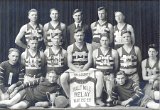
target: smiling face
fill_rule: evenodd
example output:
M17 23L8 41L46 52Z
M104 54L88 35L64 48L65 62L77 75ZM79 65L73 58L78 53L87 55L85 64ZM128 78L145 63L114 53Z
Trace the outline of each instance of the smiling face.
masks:
M59 14L57 10L56 9L52 9L50 12L50 17L53 21L58 20L59 16Z
M19 53L15 51L13 51L8 55L9 61L9 63L13 65L15 65L18 61L19 57Z

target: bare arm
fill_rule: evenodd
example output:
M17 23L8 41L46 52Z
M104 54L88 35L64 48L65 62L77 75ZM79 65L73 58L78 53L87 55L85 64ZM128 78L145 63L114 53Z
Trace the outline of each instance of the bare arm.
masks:
M142 74L143 80L147 80L147 82L150 78L147 76L146 72L147 74L146 67L146 60L143 60L141 64L142 70Z
M93 51L93 59L94 69L96 66L96 58L98 53L98 49L97 49Z
M17 36L16 35L15 43L19 46L25 49L26 49L27 45L22 42L21 40L24 36L25 35L26 25L22 26Z
M47 31L48 23L44 25L43 30L44 42L47 47Z
M130 25L128 25L128 29L131 33L132 41L133 46L135 43L135 36L133 27Z
M118 71L119 65L119 56L117 51L115 50L113 50L113 54L112 54L114 58L114 61L115 73Z
M110 44L113 43L113 28L112 23L111 25L109 22L108 27L110 31L109 35L110 33Z

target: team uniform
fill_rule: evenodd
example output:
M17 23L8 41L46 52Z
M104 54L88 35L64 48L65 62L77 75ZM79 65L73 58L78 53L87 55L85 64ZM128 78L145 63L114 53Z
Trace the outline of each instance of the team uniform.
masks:
M112 96L114 100L114 104L116 105L121 103L121 102L129 99L130 98L134 99L133 100L129 105L133 106L137 105L136 106L140 104L140 100L143 96L143 95L142 91L136 83L132 80L128 79L129 80L126 80L124 85L118 85L120 84L115 85L113 92L113 95Z
M107 35L110 31L108 27L108 23L106 22L102 25L97 21L95 22L94 23L94 27L96 27L92 29L92 34L93 36L92 41L93 49L96 49L100 47L100 44L101 34L107 33Z
M120 47L122 50L122 55L120 57L120 70L124 71L128 78L131 79L136 82L139 82L139 78L137 69L138 67L138 59L137 55L135 51L135 47L133 46L130 52L128 54L127 51L123 48L125 47Z
M127 31L127 24L125 24L123 28L120 30L118 28L116 24L114 27L114 48L117 49L123 46L122 36L122 32L125 31Z
M44 73L42 69L43 65L42 64L42 60L40 55L40 51L36 51L38 52L34 55L36 56L32 56L28 50L27 48L25 52L26 53L25 56L25 73L24 82L26 82L34 80L36 78L40 78L38 77L44 76Z
M48 48L48 55L46 56L47 58L47 72L54 70L55 71L57 75L61 75L66 69L65 57L63 53L64 48L63 50L61 47L59 51L56 55L54 52L52 49L53 48Z
M40 29L40 24L37 24L36 28L34 28L28 23L27 25L26 23L26 28L27 26L25 33L25 35L24 35L27 42L28 42L29 37L35 36L38 37L38 43L39 41L38 45L38 48L41 49L42 49L43 43L43 39L44 41L42 34L43 36L43 31L41 27Z
M59 34L59 35L63 34L62 37L63 37L62 42L62 44L65 40L64 29L62 29L61 25L62 25L60 21L57 26L54 28L50 22L48 24L48 27L46 31L47 35L46 36L47 43L46 46L51 47L52 46L52 42L51 39L54 34Z

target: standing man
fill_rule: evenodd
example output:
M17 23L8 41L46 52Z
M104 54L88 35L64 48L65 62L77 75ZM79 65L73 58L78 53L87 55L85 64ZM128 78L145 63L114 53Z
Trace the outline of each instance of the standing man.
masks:
M64 90L68 98L70 98L70 89L69 84L70 78L70 74L73 74L73 72L82 72L86 71L91 72L95 71L93 69L91 70L90 68L92 64L92 48L91 44L84 42L84 33L83 29L79 29L79 28L74 31L74 37L76 41L76 42L69 46L68 46L67 50L67 54L68 64L69 70L68 70L61 75L61 83L62 87ZM103 79L102 81L103 76L102 72L96 71L93 73L95 74L96 84L96 104L102 106L105 104L101 101L101 96L103 85Z
M15 42L18 46L24 48L22 49L26 49L27 47L27 45L23 42L21 41L24 36L27 43L29 38L30 37L35 36L37 37L39 42L38 47L39 49L43 49L43 35L42 37L43 31L42 33L43 29L42 25L37 23L38 13L39 12L35 9L32 9L28 11L28 19L30 20L29 23L26 24L22 26L17 36L16 37Z
M38 46L38 38L34 36L33 36L29 38L27 44L28 44L28 48L21 54L21 61L22 65L26 66L25 67L25 71L24 82L27 82L32 81L38 78L46 76L45 75L44 66L45 62L44 57L44 53L37 48Z
M124 45L117 50L119 54L120 58L120 70L125 72L126 76L130 79L131 79L138 84L139 84L139 74L138 74L142 58L140 49L138 48L140 47L135 46L132 44L131 33L130 31L124 31L122 34L123 39L124 43Z
M119 60L118 57L118 52L115 50L109 47L109 45L110 41L109 36L108 37L105 33L104 36L103 34L100 40L101 47L93 51L93 55L94 65L95 68L103 72L104 78L104 83L105 87L104 87L108 95L106 102L110 102L112 99L112 89L114 85L114 78L116 71L117 73Z
M74 23L73 23L67 27L67 35L68 39L67 37L68 41L68 45L70 45L74 43L75 41L74 37L74 33L75 29L80 28L82 28L83 29L85 34L84 41L88 43L91 43L92 39L91 32L91 30L89 26L83 23L85 22L82 21L83 17L83 13L82 10L78 9L76 9L73 11L73 15Z
M110 43L114 42L113 41L113 27L111 23L108 23L107 18L106 20L107 14L107 12L105 8L103 7L99 7L98 10L98 18L99 20L92 23L91 26L92 33L93 37L92 41L93 49L96 49L100 47L100 42L101 34L108 34L110 38Z
M115 49L117 49L122 46L123 46L122 33L124 31L130 31L131 32L132 44L135 44L135 36L133 27L131 25L124 22L125 18L124 14L122 12L118 11L116 11L115 14L115 19L117 23L118 24L114 26L114 45Z
M2 91L2 93L6 92L7 88L11 85L18 82L19 80L23 80L24 70L21 66L19 62L18 63L19 58L19 54L20 54L18 49L14 48L10 48L9 51L9 52L8 56L9 60L5 61L0 64L0 96Z
M52 46L53 43L51 42L52 36L56 35L57 34L61 35L62 37L62 41L61 43L63 44L61 44L63 48L67 48L65 47L66 43L66 39L67 41L66 36L66 25L63 23L59 21L59 11L57 9L53 8L51 9L50 10L50 15L51 21L45 24L43 29L44 33L44 41L47 48Z

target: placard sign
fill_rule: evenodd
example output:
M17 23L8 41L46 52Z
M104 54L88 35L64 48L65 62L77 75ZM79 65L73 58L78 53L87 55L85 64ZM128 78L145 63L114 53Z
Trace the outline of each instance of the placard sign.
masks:
M81 107L95 106L95 83L94 72L88 71L84 71L86 72L73 73L75 72L71 73L70 74L70 90L71 106L72 108Z

